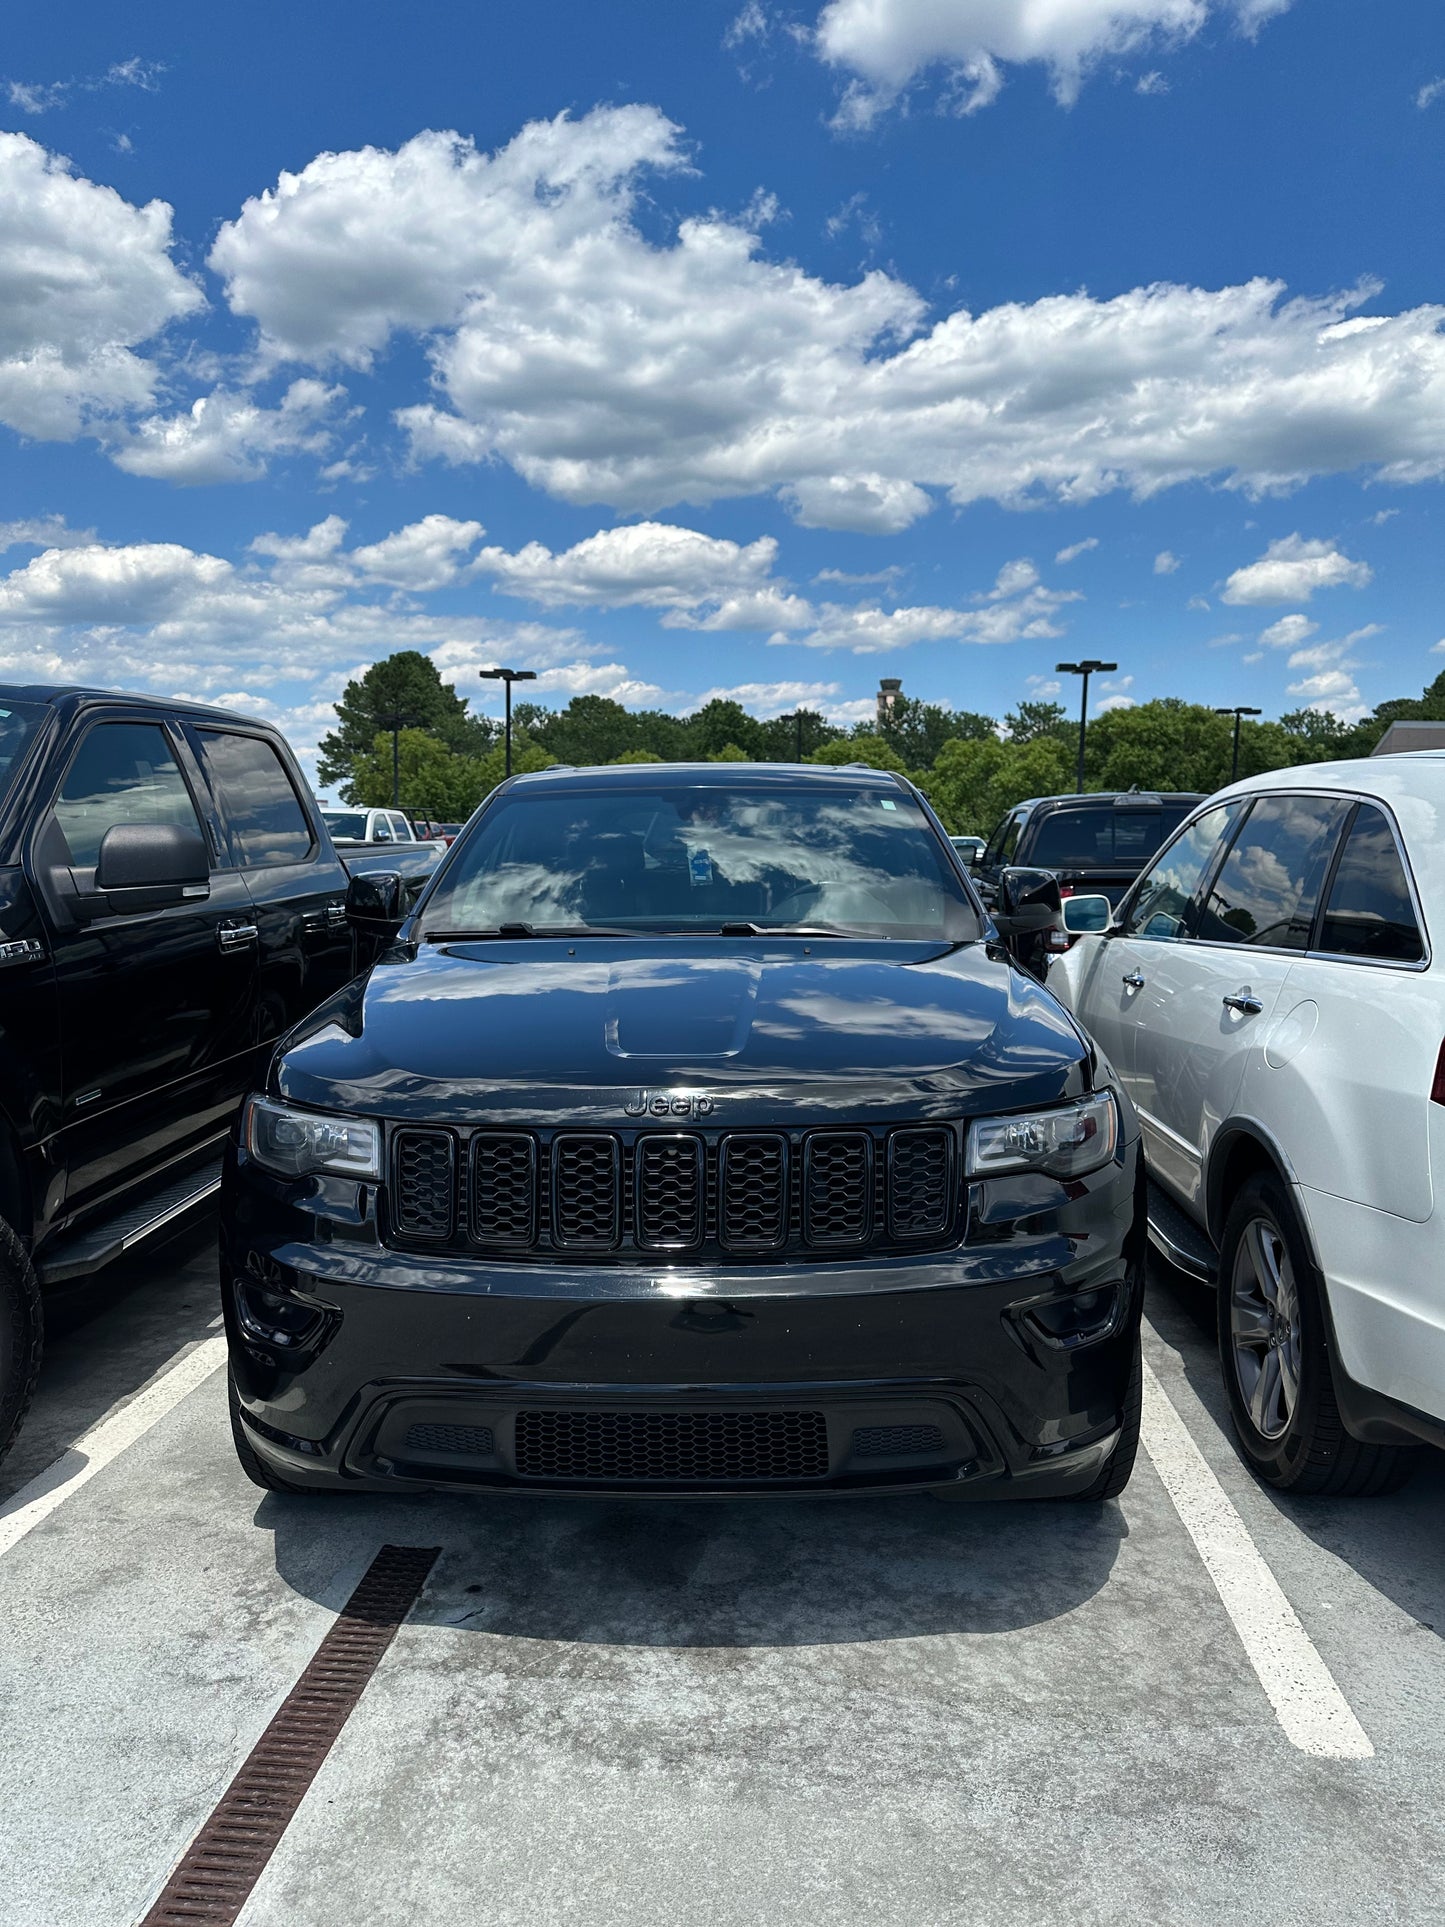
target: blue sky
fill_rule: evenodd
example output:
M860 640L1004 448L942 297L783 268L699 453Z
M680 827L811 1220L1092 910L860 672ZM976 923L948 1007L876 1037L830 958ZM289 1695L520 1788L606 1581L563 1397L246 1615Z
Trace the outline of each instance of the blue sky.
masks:
M0 85L0 676L67 677L218 699L280 719L309 752L346 677L394 646L420 646L482 707L476 667L501 659L536 668L547 701L588 689L680 710L721 691L766 714L807 702L843 720L866 714L881 674L921 697L996 712L1054 687L1054 662L1088 652L1119 661L1101 704L1163 696L1355 714L1445 668L1441 478L1445 463L1445 298L1439 214L1445 144L1445 14L1413 0L808 0L808 4L344 5L67 7L9 22Z

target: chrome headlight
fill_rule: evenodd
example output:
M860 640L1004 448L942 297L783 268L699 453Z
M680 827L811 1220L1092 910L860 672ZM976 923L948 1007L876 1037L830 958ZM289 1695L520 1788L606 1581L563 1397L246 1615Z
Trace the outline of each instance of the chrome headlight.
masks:
M323 1172L363 1179L376 1179L380 1177L381 1131L378 1122L301 1110L273 1100L254 1096L247 1100L242 1122L242 1143L248 1156L265 1169L291 1177Z
M974 1178L1036 1170L1060 1178L1078 1177L1099 1168L1114 1157L1118 1134L1118 1109L1112 1092L1102 1091L1069 1104L1004 1118L974 1120L969 1127L967 1146L967 1176Z

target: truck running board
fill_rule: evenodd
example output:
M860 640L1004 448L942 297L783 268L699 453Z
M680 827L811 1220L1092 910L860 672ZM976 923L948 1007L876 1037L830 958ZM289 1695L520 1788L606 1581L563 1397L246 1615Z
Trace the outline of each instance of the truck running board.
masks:
M95 1272L216 1195L222 1182L220 1157L175 1178L111 1218L61 1238L42 1249L35 1265L43 1285L54 1285Z
M1168 1262L1195 1279L1213 1286L1217 1283L1218 1252L1208 1237L1152 1180L1148 1184L1148 1240Z

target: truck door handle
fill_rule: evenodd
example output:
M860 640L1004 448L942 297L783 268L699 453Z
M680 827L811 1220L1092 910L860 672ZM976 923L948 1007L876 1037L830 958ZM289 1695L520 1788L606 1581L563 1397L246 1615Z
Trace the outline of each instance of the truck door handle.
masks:
M1241 1014L1250 1015L1260 1014L1264 1007L1261 999L1245 994L1231 996L1226 994L1221 1001L1225 1007Z
M224 952L236 952L255 945L258 940L258 926L254 923L240 923L230 922L219 925L217 931L218 946Z
M1145 984L1145 978L1137 970L1123 975L1122 980L1123 984L1132 989L1142 989Z

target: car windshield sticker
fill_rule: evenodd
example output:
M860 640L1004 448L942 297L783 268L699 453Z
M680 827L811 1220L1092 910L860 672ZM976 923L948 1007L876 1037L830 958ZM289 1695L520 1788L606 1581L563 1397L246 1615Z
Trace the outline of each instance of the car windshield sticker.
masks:
M693 886L709 886L713 880L713 870L709 853L706 848L696 848L689 853L689 871L690 881Z
M896 811L897 806L895 801L888 799L881 799L881 806L884 810L891 811Z

